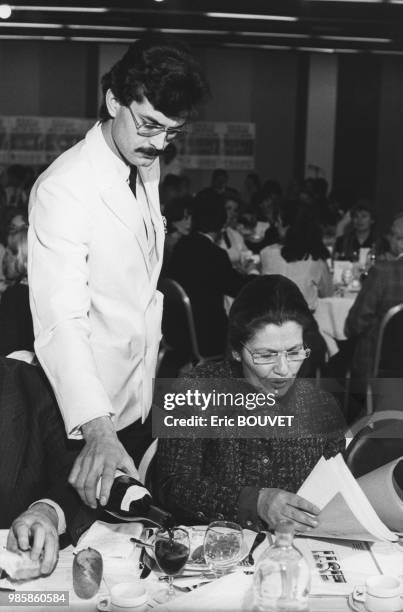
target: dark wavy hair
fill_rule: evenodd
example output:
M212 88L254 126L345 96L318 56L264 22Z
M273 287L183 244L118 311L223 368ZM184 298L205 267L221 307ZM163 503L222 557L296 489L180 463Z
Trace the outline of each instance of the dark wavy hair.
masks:
M99 112L101 121L107 121L110 117L105 102L105 94L109 88L122 105L128 106L133 101L142 102L145 96L155 109L170 117L180 117L187 118L193 116L198 105L205 100L209 93L209 88L200 67L187 48L180 43L165 39L156 39L148 37L130 45L126 53L102 78L102 88L104 99Z
M262 275L249 283L243 288L234 301L229 314L228 333L228 344L230 350L240 352L243 346L263 327L269 324L280 325L292 321L301 325L304 335L317 327L316 323L306 301L298 287L294 282L281 275Z
M219 194L210 188L206 188L195 195L192 212L193 230L206 233L213 232L218 232L222 230L227 218L225 207L225 200L223 195Z
M182 220L187 212L191 215L193 203L193 198L190 196L183 196L174 198L167 203L164 210L164 214L166 218L167 224L167 232L171 234L174 230L173 223Z
M283 224L288 227L281 252L282 257L288 262L300 261L306 259L311 256L313 260L326 259L330 257L329 252L322 242L322 231L320 226L312 211L306 206L298 202L287 202L280 208L278 213L282 220Z

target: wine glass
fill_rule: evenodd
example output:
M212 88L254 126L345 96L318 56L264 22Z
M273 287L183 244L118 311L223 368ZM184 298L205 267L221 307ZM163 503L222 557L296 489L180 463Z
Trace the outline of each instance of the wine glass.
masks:
M226 521L216 521L209 524L204 539L204 553L206 564L214 571L217 576L230 571L241 560L242 556L243 533L241 526L235 523Z
M352 282L352 281L354 277L353 274L352 268L347 268L343 270L342 275L342 281L346 287L347 286Z
M184 566L188 560L190 551L189 534L185 529L179 528L166 529L159 529L156 533L154 547L155 557L159 567L164 573L168 575L169 585L167 599L171 599L174 595L173 583L174 577Z

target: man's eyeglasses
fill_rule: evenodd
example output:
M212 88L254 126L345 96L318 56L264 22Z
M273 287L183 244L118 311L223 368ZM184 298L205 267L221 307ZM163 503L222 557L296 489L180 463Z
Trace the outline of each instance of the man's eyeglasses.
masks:
M275 352L276 351L258 352L253 352L245 345L243 345L245 349L249 352L255 365L263 365L276 364L280 356L284 355L284 356L288 362L295 362L302 361L308 358L311 353L311 349L303 347L297 349L287 350Z
M131 108L128 105L127 107L131 115L136 128L137 134L146 137L150 137L158 135L165 132L167 142L171 142L173 140L177 137L182 135L186 133L185 127L175 128L166 128L159 125L144 123L142 124L138 122Z

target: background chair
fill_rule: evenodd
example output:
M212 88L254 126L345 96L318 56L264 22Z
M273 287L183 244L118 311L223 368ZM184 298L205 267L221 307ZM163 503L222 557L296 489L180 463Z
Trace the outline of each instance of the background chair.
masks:
M159 281L158 288L164 295L164 304L162 322L163 342L161 343L158 368L158 376L172 377L177 376L180 371L192 366L209 361L216 361L223 358L223 355L205 357L200 354L192 308L189 297L181 285L173 279L165 278Z
M346 432L346 438L349 443L344 454L345 461L353 474L356 478L373 470L403 455L403 411L385 410L362 418Z
M379 330L375 354L373 377L403 377L403 304L399 304L390 308L383 317Z
M390 308L383 317L379 328L375 352L372 376L367 385L367 414L371 414L375 411L383 410L386 407L396 409L401 405L403 411L403 403L396 393L392 388L392 383L388 382L388 379L396 379L403 378L403 304L399 304Z

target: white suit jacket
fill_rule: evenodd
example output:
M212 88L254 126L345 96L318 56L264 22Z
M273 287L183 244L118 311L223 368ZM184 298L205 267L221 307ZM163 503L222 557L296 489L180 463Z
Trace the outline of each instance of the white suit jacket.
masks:
M144 421L151 407L153 379L161 334L162 294L155 289L162 264L164 233L158 194L159 164L157 160L148 168L140 168L137 187L147 199L156 233L156 262L153 268L149 260L147 238L140 207L127 182L129 168L114 155L106 143L98 123L87 133L86 138L64 153L39 177L31 193L28 244L29 249L28 264L30 299L35 335L35 352L53 387L70 437L79 437L81 424L100 416L110 414L118 431L140 418Z

